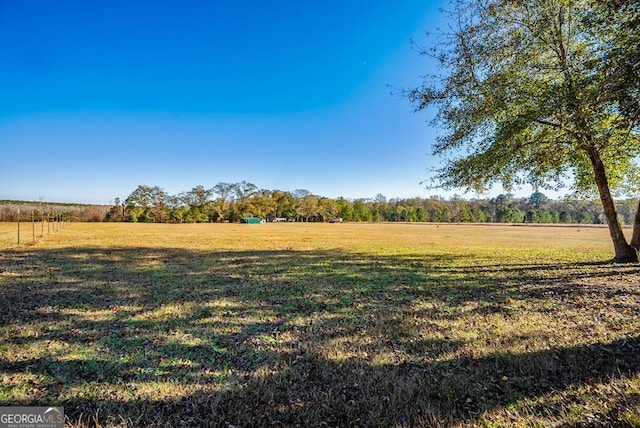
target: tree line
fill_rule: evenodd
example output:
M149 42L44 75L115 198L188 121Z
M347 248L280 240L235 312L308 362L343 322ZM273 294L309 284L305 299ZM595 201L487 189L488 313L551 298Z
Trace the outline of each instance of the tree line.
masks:
M68 221L97 222L104 221L111 206L107 205L78 204L72 203L45 202L29 201L6 200L0 200L0 222L33 221Z
M260 189L253 183L244 181L237 183L219 183L209 189L201 185L173 196L158 186L139 185L124 201L117 198L104 215L104 221L127 222L187 223L222 222L237 222L244 217L259 217L268 221L281 220L303 222L324 222L339 218L345 221L390 222L511 223L607 224L600 202L596 200L576 199L553 200L538 191L526 198L517 198L510 194L503 194L493 198L468 200L457 197L446 199L436 196L428 198L400 198L388 199L380 194L371 199L346 199L342 197L335 199L316 195L305 189L290 191ZM630 199L618 201L620 222L632 225L637 201Z

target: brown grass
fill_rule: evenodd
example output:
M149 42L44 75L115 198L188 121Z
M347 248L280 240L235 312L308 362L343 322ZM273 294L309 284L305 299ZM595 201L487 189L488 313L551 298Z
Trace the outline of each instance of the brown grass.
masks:
M70 426L548 426L640 426L640 267L608 264L611 250L606 228L364 224L173 225L124 224L75 224L26 247L0 251L0 403L11 405L64 405Z

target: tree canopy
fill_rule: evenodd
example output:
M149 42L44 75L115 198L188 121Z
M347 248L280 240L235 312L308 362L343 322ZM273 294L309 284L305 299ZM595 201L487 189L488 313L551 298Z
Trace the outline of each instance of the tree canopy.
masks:
M453 0L448 11L450 29L436 33L433 46L422 51L438 60L440 74L425 77L423 84L407 94L419 110L435 105L437 112L434 122L445 131L433 145L434 153L444 161L433 177L442 187L482 191L499 182L508 189L527 183L542 188L557 188L571 182L575 191L583 194L597 193L601 199L618 261L637 261L637 250L640 245L640 227L636 227L632 243L627 243L618 220L612 192L636 192L638 179L637 159L640 154L638 84L638 72L640 68L638 10L637 2L625 1L612 2L557 0Z

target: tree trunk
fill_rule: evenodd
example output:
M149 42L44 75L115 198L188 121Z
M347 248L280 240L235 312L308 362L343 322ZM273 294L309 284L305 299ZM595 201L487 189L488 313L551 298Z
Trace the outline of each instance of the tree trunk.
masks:
M636 250L637 253L640 249L640 200L638 206L636 210L633 227L633 235L631 241L631 247Z
M607 221L615 252L614 262L625 263L638 262L638 253L627 241L622 230L622 228L618 218L613 199L611 195L605 171L604 165L597 150L591 146L588 152L593 168L596 182ZM638 215L636 215L636 222L639 222Z

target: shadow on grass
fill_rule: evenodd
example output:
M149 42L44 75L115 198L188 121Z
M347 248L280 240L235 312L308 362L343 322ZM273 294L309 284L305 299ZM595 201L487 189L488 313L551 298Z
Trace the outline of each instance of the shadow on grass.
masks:
M639 302L638 268L604 264L500 265L465 264L447 254L377 256L339 251L276 251L210 252L149 248L95 248L6 252L0 258L0 324L3 334L0 367L6 404L63 404L70 421L98 419L101 423L139 425L298 425L376 425L411 424L434 425L477 420L483 412L553 393L635 376L640 372L640 336L631 333L606 342L596 338L589 344L567 344L529 352L503 352L499 347L487 355L473 356L466 351L473 341L456 335L452 319L497 314L508 320L514 310L508 299L560 302L564 311L578 310L585 301L601 301L616 296ZM530 409L543 415L563 410L562 404L552 408ZM638 316L638 306L621 307ZM639 403L619 402L619 410ZM615 422L620 414L603 415Z

